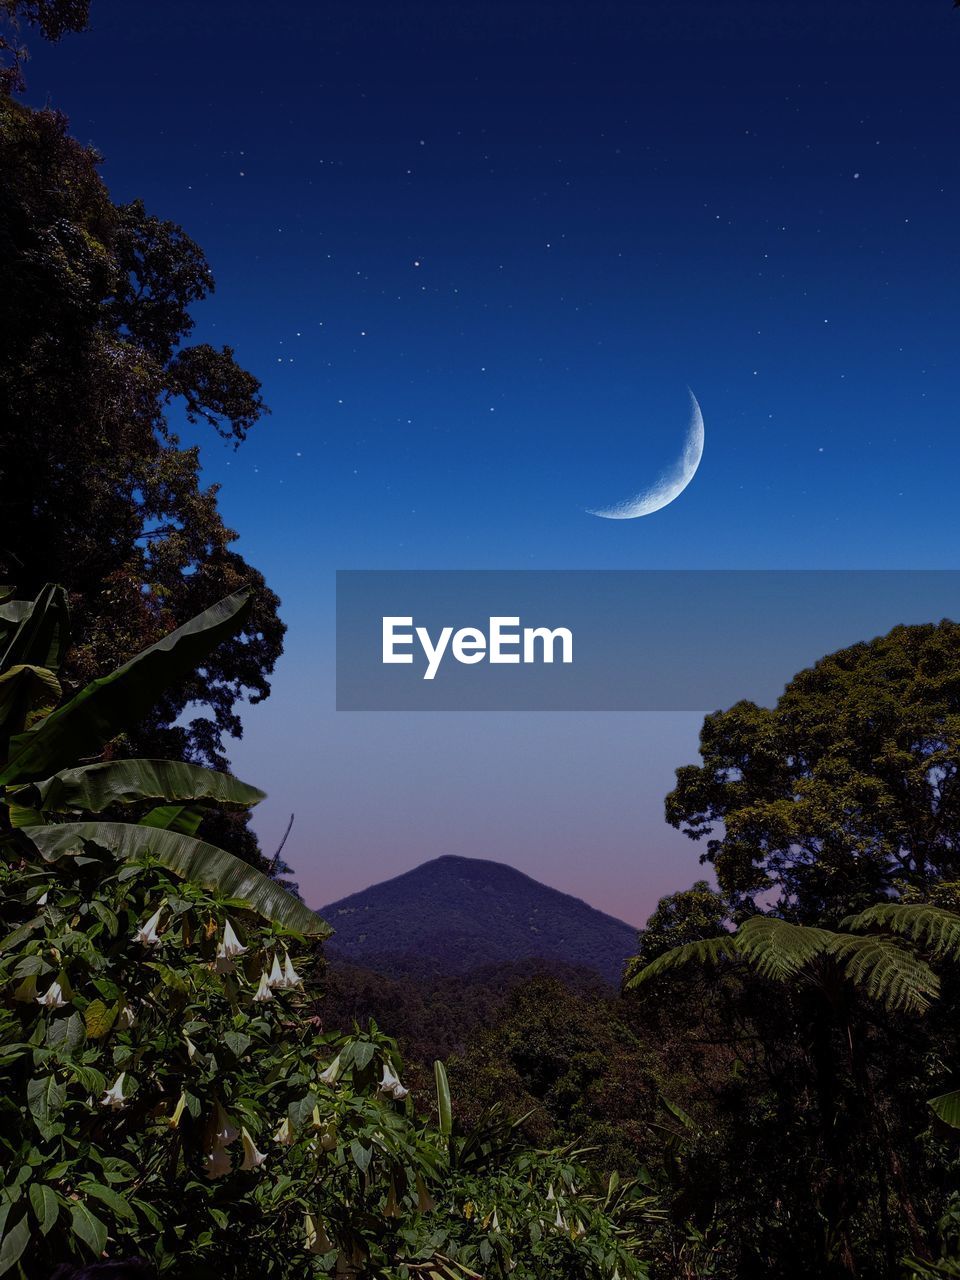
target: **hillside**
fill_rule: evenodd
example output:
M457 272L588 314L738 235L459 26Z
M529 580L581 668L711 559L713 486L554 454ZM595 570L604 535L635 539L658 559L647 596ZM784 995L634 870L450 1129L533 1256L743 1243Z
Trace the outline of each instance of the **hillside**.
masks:
M593 971L607 981L618 985L625 959L636 951L636 929L499 862L446 855L325 907L318 912L337 932L325 948L331 959L394 975L406 974L420 978L463 975L485 967L531 960L541 960Z

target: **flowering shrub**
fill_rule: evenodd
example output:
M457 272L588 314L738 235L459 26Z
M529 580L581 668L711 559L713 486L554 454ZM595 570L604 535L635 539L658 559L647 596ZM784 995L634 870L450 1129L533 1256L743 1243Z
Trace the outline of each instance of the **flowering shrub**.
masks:
M46 1278L56 1263L68 1258L145 1256L170 1276L418 1276L643 1276L634 1254L652 1203L629 1188L588 1189L587 1175L570 1155L523 1151L513 1126L494 1120L480 1133L455 1137L416 1117L394 1043L373 1028L348 1036L325 1034L297 968L310 969L312 959L292 935L252 914L240 901L218 898L148 861L130 862L90 843L83 854L49 862L8 849L0 865L0 1156L5 1174L0 1271Z
M69 632L65 593L49 586L32 602L0 600L0 848L0 1273L47 1280L55 1263L71 1258L144 1256L170 1277L288 1278L329 1274L398 1280L476 1277L626 1277L646 1274L635 1254L653 1203L633 1187L583 1191L586 1175L568 1154L523 1152L513 1126L495 1119L468 1136L454 1133L444 1071L437 1066L439 1129L416 1117L394 1042L371 1029L348 1036L326 1034L301 978L328 926L271 879L195 836L204 804L249 807L263 794L227 775L166 760L109 760L80 766L239 626L250 610L249 592L229 597L65 702L57 673Z

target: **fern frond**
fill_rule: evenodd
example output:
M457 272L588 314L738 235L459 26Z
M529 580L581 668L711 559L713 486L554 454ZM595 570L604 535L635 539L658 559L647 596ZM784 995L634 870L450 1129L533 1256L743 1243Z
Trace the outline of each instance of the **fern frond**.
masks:
M632 989L653 978L669 970L692 963L716 965L724 958L734 957L737 953L734 935L730 934L696 941L676 947L664 953L629 979L625 985L627 989Z
M923 1015L940 992L939 978L926 961L891 938L880 935L859 936L847 934L835 934L830 951L843 963L846 976L869 998L894 1011Z
M870 907L843 922L844 928L856 931L874 928L885 928L902 935L936 955L954 960L960 960L960 914L935 906L892 903L881 903Z
M744 922L735 936L738 949L750 960L754 968L764 977L783 982L795 976L819 956L829 951L834 935L827 930L795 924L770 916L754 916Z

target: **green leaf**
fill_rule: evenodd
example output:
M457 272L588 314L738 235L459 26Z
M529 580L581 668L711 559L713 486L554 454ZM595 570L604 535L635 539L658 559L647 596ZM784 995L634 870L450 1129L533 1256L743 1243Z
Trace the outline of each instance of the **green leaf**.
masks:
M733 933L693 942L676 947L664 953L631 977L625 984L625 989L632 989L671 969L693 963L717 965L723 958L735 958L738 953Z
M954 1090L930 1099L928 1104L940 1120L954 1128L960 1128L960 1090Z
M451 1098L448 1078L443 1061L435 1060L434 1069L440 1130L442 1135L449 1137L453 1130Z
M64 770L43 781L31 784L11 792L11 798L20 804L44 811L74 809L98 813L113 805L155 801L180 802L203 800L220 806L248 808L265 799L265 793L226 774L185 762L170 760L126 759L109 761ZM161 826L157 821L148 825Z
M9 802L7 808L11 827L18 828L36 825L43 825L45 818L39 811Z
M136 1214L124 1198L113 1189L91 1180L86 1180L80 1184L79 1189L86 1194L97 1199L106 1205L116 1217L136 1222Z
M348 1059L347 1054L343 1056L344 1066L351 1058L354 1065L361 1070L367 1066L373 1058L375 1051L375 1045L368 1041L355 1041L349 1047L352 1051Z
M350 1151L357 1166L362 1172L366 1172L370 1164L372 1154L372 1150L370 1146L366 1146L357 1139L352 1139L350 1146Z
M155 1209L150 1203L140 1199L134 1199L132 1202L154 1229L156 1232L163 1232L167 1224L164 1221L158 1214Z
M137 1170L129 1163L118 1157L108 1156L103 1159L103 1176L110 1182L134 1181L139 1176Z
M135 860L149 856L183 878L229 897L241 900L264 918L300 934L321 937L329 936L332 931L318 916L274 881L233 855L210 844L176 832L130 824L106 822L84 822L30 828L25 832L46 860L53 861L61 857L82 855L87 842L112 851L120 860Z
M89 1039L99 1039L107 1035L113 1025L116 1015L116 1008L109 1008L101 999L93 1000L87 1007L84 1016L86 1034Z
M301 1098L290 1103L288 1109L289 1118L295 1130L299 1130L310 1121L313 1109L318 1105L318 1097L311 1091Z
M62 586L47 584L32 603L18 602L20 619L17 629L0 658L0 670L6 671L14 665L29 664L57 671L69 642L69 612L66 594Z
M201 824L204 816L201 811L186 806L164 805L150 810L141 820L140 825L177 831L190 835L195 835Z
M29 1220L25 1210L19 1219L5 1231L0 1249L0 1275L7 1273L20 1259L30 1241L31 1234Z
M62 694L60 682L49 669L29 664L18 664L0 673L0 726L6 742L8 736L30 728L50 714L60 701Z
M827 930L796 924L774 917L754 916L744 922L737 931L735 938L738 949L748 957L761 975L776 981L786 981L797 974L817 957L829 951L836 935Z
M960 915L947 909L924 905L892 903L879 903L843 921L843 928L856 931L880 927L900 934L937 955L956 960L960 957Z
M66 1086L57 1082L53 1076L31 1079L27 1085L27 1104L39 1131L44 1138L51 1136L53 1124L63 1108L66 1100Z
M894 939L882 936L861 937L838 934L832 948L833 953L844 961L846 975L871 999L891 1010L900 1010L914 1014L923 1014L940 994L940 980L924 959Z
M241 1058L252 1042L251 1037L242 1033L234 1031L227 1031L223 1036L223 1040L236 1058Z
M35 931L43 925L44 921L43 916L37 916L19 926L0 940L0 953L13 951Z
M0 786L46 778L82 757L93 755L122 730L141 721L166 689L186 678L211 651L241 628L252 607L252 593L246 589L227 597L177 629L109 675L95 681L44 720L39 727L12 739L10 757L0 774Z
M97 1258L103 1253L107 1239L107 1227L83 1202L71 1203L70 1209L72 1230L90 1249Z
M42 1183L32 1183L29 1192L31 1205L39 1223L42 1235L46 1235L56 1223L59 1213L59 1206L56 1195L51 1187Z

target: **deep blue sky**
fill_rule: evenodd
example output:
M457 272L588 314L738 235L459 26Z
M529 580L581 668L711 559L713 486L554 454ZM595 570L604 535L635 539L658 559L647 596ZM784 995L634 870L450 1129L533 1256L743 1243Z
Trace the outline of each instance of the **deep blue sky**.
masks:
M246 714L247 737L232 753L238 771L269 789L260 824L268 843L298 813L288 850L309 900L317 905L443 852L497 857L637 923L661 893L692 881L697 849L662 824L662 798L676 766L695 758L697 716L337 715L332 709L333 570L350 567L955 567L959 446L953 384L958 286L958 158L955 79L960 56L960 17L946 0L577 3L287 4L270 10L246 1L138 5L92 0L93 31L50 50L34 46L29 98L65 109L77 136L102 150L110 189L180 223L207 249L219 286L198 312L198 336L230 343L261 379L273 412L237 454L203 437L205 466L246 553L281 594L291 635L270 702ZM639 521L605 522L583 514L635 491L678 451L687 419L686 385L697 393L706 423L706 452L695 482L672 507Z

